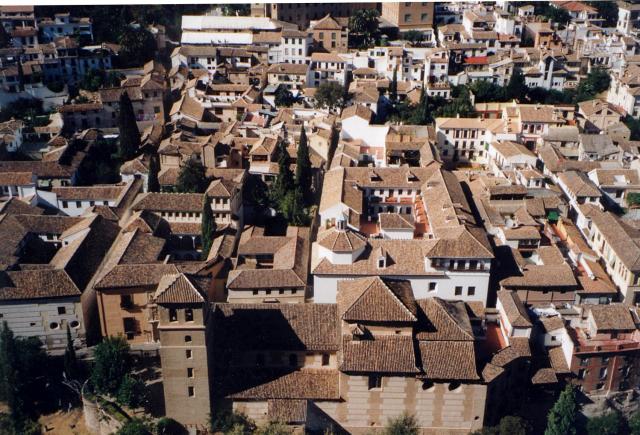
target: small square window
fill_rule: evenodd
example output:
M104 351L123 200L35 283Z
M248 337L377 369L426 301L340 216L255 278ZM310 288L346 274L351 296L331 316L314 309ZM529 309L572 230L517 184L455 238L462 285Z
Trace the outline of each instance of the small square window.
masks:
M476 287L474 286L469 286L468 289L467 295L470 296L474 296L475 294Z
M57 311L59 315L67 314L66 313L66 308L64 307L57 307Z
M428 290L431 292L436 290L437 288L437 283L435 282L430 282L429 285Z
M193 309L189 308L188 308L186 309L185 310L185 321L190 322L194 321Z
M189 335L185 335L184 339L185 343L191 343L192 341L192 337Z
M382 387L382 377L378 375L372 375L368 377L368 389L371 390L381 389Z
M455 289L455 296L461 296L462 294L463 287L461 286L456 286Z
M324 366L328 366L330 362L330 355L328 354L323 354L322 357L322 365Z

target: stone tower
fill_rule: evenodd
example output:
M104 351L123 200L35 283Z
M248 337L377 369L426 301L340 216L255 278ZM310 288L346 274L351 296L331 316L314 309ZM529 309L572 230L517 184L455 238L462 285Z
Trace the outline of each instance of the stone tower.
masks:
M206 428L211 409L207 347L207 332L206 328L208 313L206 297L196 279L182 274L165 275L161 280L155 295L157 310L155 317L158 321L158 328L160 340L160 352L166 415L180 422L192 432Z

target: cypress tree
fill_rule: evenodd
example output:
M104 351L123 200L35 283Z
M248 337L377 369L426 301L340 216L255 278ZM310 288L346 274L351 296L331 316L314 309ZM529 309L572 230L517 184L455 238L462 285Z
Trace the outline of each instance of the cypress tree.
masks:
M397 102L397 66L394 68L392 80L389 87L389 94L391 102L394 104Z
M307 224L307 215L304 208L304 198L303 193L300 187L295 187L293 190L288 192L282 202L282 212L289 224L296 226L303 226Z
M140 134L136 122L136 120L132 104L127 92L122 92L119 101L119 109L117 121L119 132L119 150L120 158L127 161L135 156L140 146Z
M147 183L147 188L148 192L159 192L160 188L158 176L160 170L160 166L157 154L155 152L150 156L149 171Z
M287 193L293 189L294 183L294 177L289 165L289 156L284 141L280 143L279 150L280 155L278 160L279 172L277 177L272 187L272 197L273 201L278 207L281 212L283 208L282 205Z
M16 427L20 427L25 418L24 402L21 399L19 389L19 378L18 367L19 363L17 346L15 337L12 331L5 320L0 333L0 391L1 397L8 405L11 415L12 422Z
M304 125L303 124L299 142L298 144L296 165L295 182L297 187L301 189L304 199L307 204L311 202L312 198L311 185L312 178L311 177L311 164L310 160L308 142Z
M201 257L204 261L209 253L213 240L215 228L215 224L211 207L211 198L205 194L203 200L203 206L201 227L202 249Z
M574 388L568 384L548 414L548 423L544 435L575 435L578 409L576 401Z
M67 324L66 332L67 336L67 345L64 356L64 372L67 380L78 379L78 365L76 353L73 344L73 342L69 325Z

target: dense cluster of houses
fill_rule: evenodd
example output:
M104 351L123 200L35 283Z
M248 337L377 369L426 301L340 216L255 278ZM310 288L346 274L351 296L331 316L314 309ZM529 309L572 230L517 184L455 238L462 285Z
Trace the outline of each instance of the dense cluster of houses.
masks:
M414 415L423 433L466 433L494 423L530 398L551 397L567 382L596 403L606 398L637 408L640 349L640 143L624 121L640 116L640 4L619 2L617 26L608 28L595 7L575 0L550 3L572 17L563 27L534 14L534 6L501 0L491 5L476 3L253 4L250 16L226 16L216 13L183 16L181 41L167 51L167 64L154 60L136 68L116 71L123 77L118 85L83 93L83 100L49 100L53 112L44 125L16 118L0 124L0 318L19 336L37 336L52 355L64 352L68 326L76 348L84 352L105 336L122 335L135 351L160 355L166 413L195 433L206 428L209 414L228 405L258 422L278 421L299 429L366 432L405 412ZM120 47L110 44L92 45L92 19L62 13L36 18L33 6L1 6L0 21L13 45L0 50L0 104L22 97L48 98L46 84L57 80L72 86L93 69L110 70ZM484 80L503 87L518 70L528 86L560 91L573 89L597 67L611 75L610 89L580 104L528 104L517 100L474 104L475 117L438 117L428 126L379 121L395 91L398 101L414 104L425 98L452 99L452 88ZM309 149L312 185L309 227L269 225L271 210L260 210L253 191L257 183L274 184L284 159L294 171L303 130ZM100 148L117 142L119 103L123 92L130 98L142 142L136 157L120 165L117 183L86 185L86 168ZM349 18L355 11L378 7L380 31L396 32L398 38L364 49L351 48ZM208 183L202 193L177 193L181 171L194 161L203 166ZM324 109L315 103L319 87L338 82L346 94L344 105ZM209 252L203 251L203 203L216 225ZM402 39L408 31L420 33L420 43ZM283 89L291 94L293 104L280 104Z

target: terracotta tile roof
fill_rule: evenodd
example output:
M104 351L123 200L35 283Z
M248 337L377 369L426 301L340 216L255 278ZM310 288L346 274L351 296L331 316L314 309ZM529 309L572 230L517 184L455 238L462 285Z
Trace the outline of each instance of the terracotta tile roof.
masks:
M559 316L555 316L541 317L540 322L545 332L549 333L556 330L564 329L565 325L562 317L558 315Z
M201 304L205 302L204 297L186 275L181 273L173 275L166 275L162 277L158 285L155 295L156 302L160 304Z
M141 287L154 287L158 285L162 277L167 274L174 274L179 273L173 264L120 264L114 267L95 284L96 289L122 288Z
M0 203L0 215L34 214L40 214L44 213L44 209L30 205L14 197L4 202Z
M225 397L238 400L244 399L251 400L290 399L298 400L302 399L317 400L336 400L340 398L339 387L339 374L337 370L323 369L306 369L295 371L262 370L254 368L247 369L238 369L222 373L214 380L215 389Z
M478 375L475 360L474 341L420 341L419 346L420 358L425 377L429 379L440 380L477 380L481 378Z
M132 207L133 210L146 210L159 212L168 211L197 212L201 212L203 205L203 194L193 193L160 193L147 192L138 195Z
M505 369L491 363L487 363L482 371L482 378L486 383L490 383L498 377L505 372Z
M310 30L341 30L342 26L329 14L321 19L316 21L310 28Z
M341 115L341 119L344 120L354 116L357 116L369 122L373 119L374 115L373 111L367 107L363 105L359 104L355 104L348 107L343 110Z
M338 315L346 322L373 322L377 323L398 322L417 322L417 308L410 282L405 281L384 280L378 277L338 281L338 293L337 297Z
M512 291L502 290L498 292L498 299L501 303L507 317L507 318L513 327L532 327L531 319L524 305L516 293Z
M558 382L555 370L551 368L539 368L536 372L532 377L531 381L534 385L547 384L554 384Z
M586 306L592 316L598 332L605 331L626 331L635 330L636 326L632 315L627 305L616 303L615 304L603 305L590 305Z
M6 285L0 288L0 300L21 300L51 298L64 297L79 297L81 292L64 270L50 269L35 269L31 270L10 271L5 273L9 281Z
M474 337L470 319L464 302L458 301L446 301L439 298L429 298L416 301L419 307L426 317L426 320L420 318L421 322L416 331L416 339L421 340L450 341L473 341Z
M339 348L337 312L335 304L225 304L221 303L213 305L214 325L221 333L215 336L214 343L215 348L236 351L249 350L254 351L265 350L312 351L335 351ZM263 325L270 325L266 329Z
M602 194L598 187L582 172L574 171L567 171L558 175L559 181L566 186L567 190L578 198L581 197L600 197Z
M413 230L415 226L413 216L409 214L391 213L379 213L379 224L381 229L398 229Z
M306 64L278 63L280 64L273 64L268 68L267 72L271 74L287 74L302 75L306 75L308 69L308 65Z
M0 172L0 186L22 186L35 184L34 179L33 180L34 174L31 172Z
M549 360L553 369L557 372L555 373L565 374L570 373L566 358L563 351L562 346L552 347L548 352Z
M383 373L406 374L416 374L420 372L416 364L416 357L414 351L414 344L412 336L392 335L378 336L373 339L359 340L352 340L350 336L344 336L341 355L340 370L349 373Z
M367 243L365 238L358 233L348 230L343 231L333 228L321 234L318 238L318 244L328 249L333 252L339 253L344 252L355 252L365 247Z
M51 191L57 195L58 199L63 200L110 200L117 201L128 189L131 185L109 185L99 186L94 186L53 187Z

